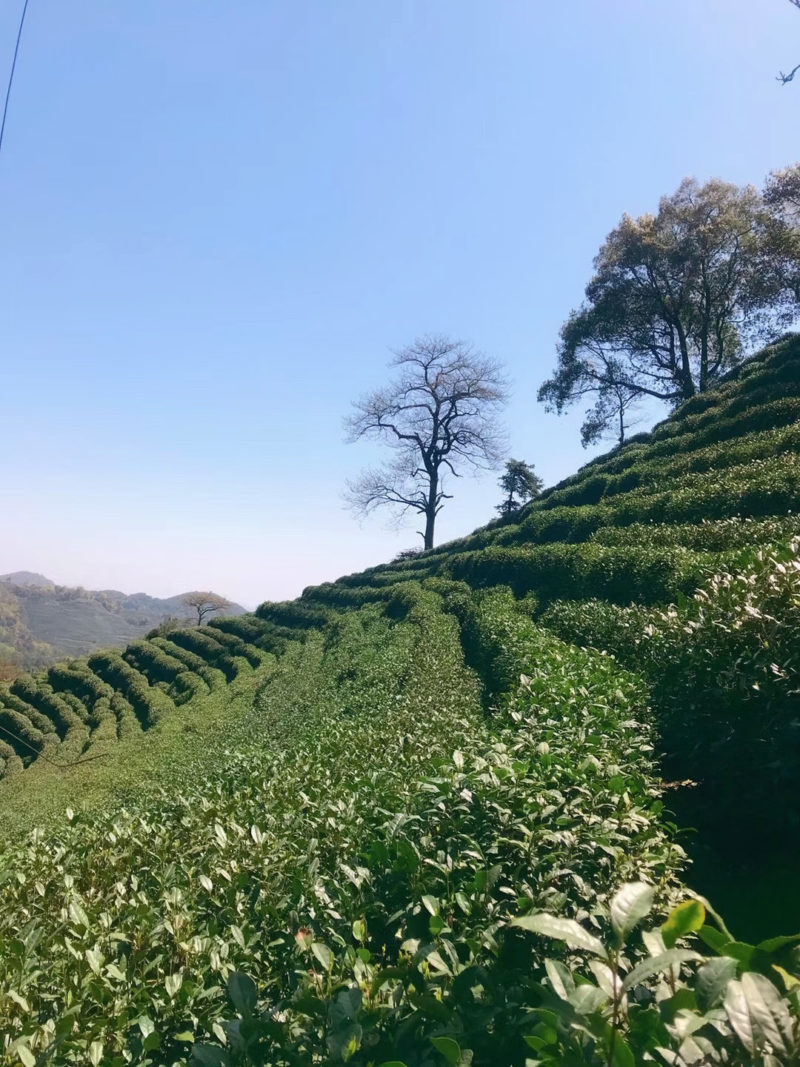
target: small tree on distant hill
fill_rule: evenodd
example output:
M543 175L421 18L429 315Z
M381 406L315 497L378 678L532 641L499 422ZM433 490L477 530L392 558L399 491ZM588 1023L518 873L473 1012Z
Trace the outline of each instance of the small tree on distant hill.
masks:
M231 602L225 598L212 592L204 591L193 591L181 596L182 603L188 607L193 608L197 613L197 624L201 626L207 615L221 611L231 606Z
M543 481L535 474L533 467L522 461L514 459L508 459L505 472L499 480L499 484L505 495L504 500L496 508L500 515L507 516L518 510L525 502L538 496L544 485Z
M502 440L494 415L506 398L506 386L498 364L475 351L470 344L440 336L424 336L396 353L393 365L400 370L397 379L387 387L370 394L355 403L355 413L345 422L350 442L366 437L381 440L393 450L394 460L382 468L368 470L357 480L348 484L345 499L356 513L368 514L380 506L397 506L400 516L412 510L424 517L423 545L426 550L433 546L435 520L449 495L443 491L445 475L459 476L464 467L491 468L500 461Z

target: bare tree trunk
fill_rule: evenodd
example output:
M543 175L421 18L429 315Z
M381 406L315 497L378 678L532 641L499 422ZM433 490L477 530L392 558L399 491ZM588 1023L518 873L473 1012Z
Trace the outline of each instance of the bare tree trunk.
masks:
M681 390L684 399L688 399L695 395L696 392L692 378L687 339L685 332L682 325L678 319L675 325L679 340L681 361L679 375L681 383Z
M429 483L425 513L426 521L424 535L424 551L433 548L434 529L437 510L438 480L438 470L433 468L429 470Z

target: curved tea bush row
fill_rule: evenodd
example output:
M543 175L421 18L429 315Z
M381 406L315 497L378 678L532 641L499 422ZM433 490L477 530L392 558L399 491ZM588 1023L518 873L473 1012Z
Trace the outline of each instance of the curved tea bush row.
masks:
M640 546L651 545L655 547L673 545L704 552L719 552L783 542L800 533L800 515L788 515L759 519L735 517L718 520L707 520L694 524L646 524L636 523L626 527L603 526L590 536L591 542L608 546Z
M566 596L587 596L594 593L616 603L669 601L679 594L692 592L713 565L714 556L677 548L619 548L588 544L556 544L486 549L454 556L448 561L447 574L454 579L466 581L473 589L508 584L519 597L533 591L542 601Z
M62 699L54 694L53 689L38 677L27 675L23 675L16 679L10 687L10 693L25 702L50 721L61 739L63 740L68 730L80 721L74 710Z
M56 665L48 669L47 674L48 681L55 691L70 692L77 696L89 710L95 702L102 699L109 700L112 692L110 687L99 679L88 667L85 662L70 662Z
M215 620L218 626L176 630L133 643L123 650L98 651L86 661L70 661L56 665L41 674L20 676L7 688L0 688L0 740L16 755L0 765L0 779L8 769L31 763L44 750L60 766L66 766L85 754L90 742L93 747L148 729L175 706L223 687L239 673L272 663L272 651L283 651L292 632L251 617L240 620ZM256 647L249 639L258 639L261 647Z
M225 675L221 670L209 666L205 660L195 653L173 642L165 637L151 638L151 643L170 657L182 663L185 668L204 681L208 687L209 691L215 691L225 686L227 682Z
M610 498L608 503L530 511L518 526L510 526L497 532L492 540L498 544L508 545L529 542L547 543L561 541L578 542L586 540L599 528L607 526L626 526L638 523L682 524L735 517L758 518L800 511L800 457L794 454L786 454L773 461L756 461L734 471L713 472L695 477L699 480L681 489L668 489L644 494L637 491Z
M199 627L195 629L177 629L169 632L169 638L170 642L194 653L215 668L221 671L228 682L232 681L238 673L238 669L234 659L215 636L209 627ZM219 637L223 636L220 630Z
M735 377L685 402L652 431L635 435L608 453L593 458L576 473L544 492L534 506L547 500L552 494L575 484L598 470L615 475L647 458L674 457L741 436L797 422L800 416L793 401L797 394L797 383L800 379L800 346L796 335L784 343L764 350L736 369ZM708 412L711 416L700 428L686 421L687 416L694 416ZM787 385L789 403L764 411L763 400L769 405L787 399ZM735 401L735 409L728 406Z
M246 643L262 650L276 654L282 653L285 649L288 641L296 639L298 635L295 630L269 622L258 617L254 614L225 618L216 618L208 621L210 630L230 633L240 638Z
M258 606L255 613L257 618L286 628L293 631L298 630L302 631L322 628L328 621L330 613L318 607L313 607L301 601L271 602L267 601Z
M773 459L783 452L800 452L800 425L793 423L787 427L765 431L744 437L740 440L718 444L687 453L653 457L649 449L644 450L641 461L630 465L621 473L591 472L564 489L555 491L542 501L541 507L546 510L558 506L578 506L597 503L637 489L645 491L650 487L654 492L668 480L676 489L692 484L691 476L743 465L759 459Z
M110 650L95 653L87 659L89 666L100 678L124 696L130 703L144 730L155 724L161 716L169 712L172 706L172 701L164 692L150 685L146 677L123 659L122 655L115 651Z
M176 658L170 656L157 646L147 641L137 641L128 645L122 653L122 658L131 666L145 676L152 686L163 682L169 687L181 673L186 672L186 666Z

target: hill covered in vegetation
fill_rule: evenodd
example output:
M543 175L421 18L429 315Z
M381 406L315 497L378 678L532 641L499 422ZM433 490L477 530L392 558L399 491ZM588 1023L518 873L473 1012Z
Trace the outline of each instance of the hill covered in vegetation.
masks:
M13 677L22 671L43 668L67 657L83 657L97 649L123 646L141 637L168 619L190 621L196 612L185 604L183 595L166 598L153 597L143 593L125 594L116 590L91 591L83 588L58 585L45 576L31 572L21 571L0 576L0 677ZM242 614L246 610L238 605L228 607L229 614Z
M355 1064L388 1067L557 1064L797 1063L800 1025L797 905L779 901L798 821L800 584L800 339L788 338L743 365L716 390L693 398L653 430L593 462L513 516L419 556L308 589L294 602L263 604L254 615L214 620L19 678L0 694L2 851L0 859L0 1048L7 1064ZM773 900L727 921L687 887L696 884L684 850L708 847L732 883L773 864Z

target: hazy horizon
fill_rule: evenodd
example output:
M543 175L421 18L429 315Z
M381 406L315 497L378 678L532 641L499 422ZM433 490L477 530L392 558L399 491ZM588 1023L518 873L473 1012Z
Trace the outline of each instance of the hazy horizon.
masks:
M580 411L559 420L536 403L536 388L553 370L559 326L581 300L598 246L624 213L650 212L687 175L760 185L769 171L795 162L800 82L780 86L775 75L800 63L800 12L786 0L576 2L569 9L458 0L328 5L247 0L225 7L150 0L120 8L89 0L77 8L40 0L28 12L0 162L0 201L5 239L0 261L0 312L5 342L6 513L0 532L0 573L29 569L63 584L165 597L206 587L248 607L386 560L420 542L413 523L399 533L377 518L359 525L341 506L343 482L380 457L380 447L344 445L341 424L352 400L387 381L390 352L431 331L464 338L505 365L514 387L506 417L510 455L528 461L552 485L592 456L579 443ZM459 483L439 520L438 543L488 522L500 497L496 473ZM11 62L21 3L0 10L0 81Z

